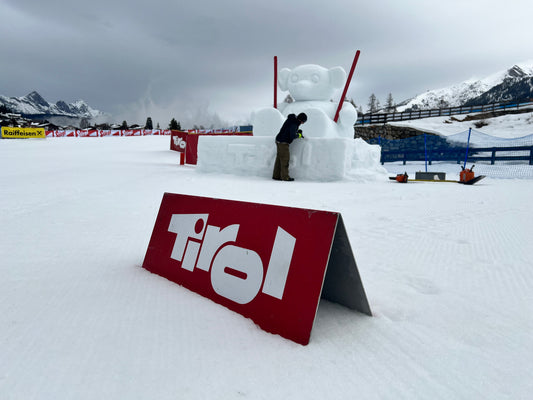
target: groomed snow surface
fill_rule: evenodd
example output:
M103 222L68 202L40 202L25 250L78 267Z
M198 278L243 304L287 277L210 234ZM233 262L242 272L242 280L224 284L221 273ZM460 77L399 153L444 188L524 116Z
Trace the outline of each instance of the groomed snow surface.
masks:
M129 138L68 138L0 141L0 398L4 400L54 399L269 399L530 399L533 392L533 260L532 180L486 178L472 187L451 183L394 183L385 178L371 182L352 178L334 182L278 182L265 178L199 173L193 166L178 166L178 154L169 150L169 137L133 137ZM252 321L141 268L163 192L197 195L341 212L374 316L368 317L322 299L308 347L262 331ZM438 165L446 169L457 178L459 165Z

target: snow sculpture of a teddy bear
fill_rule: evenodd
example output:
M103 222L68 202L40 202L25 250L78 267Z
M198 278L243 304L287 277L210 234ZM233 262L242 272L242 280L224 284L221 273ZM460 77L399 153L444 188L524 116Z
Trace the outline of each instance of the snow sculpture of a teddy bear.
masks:
M340 111L337 123L333 121L339 103L331 101L334 93L339 89L343 87L346 80L346 73L342 67L336 67L328 69L318 65L309 64L297 66L293 69L284 68L279 71L278 84L282 91L288 91L295 102L290 103L283 103L279 105L279 109L269 108L258 110L252 116L254 136L275 136L278 132L286 117L291 114L307 113L308 121L302 127L305 137L314 138L354 138L354 127L357 117L357 111L351 103L345 101Z

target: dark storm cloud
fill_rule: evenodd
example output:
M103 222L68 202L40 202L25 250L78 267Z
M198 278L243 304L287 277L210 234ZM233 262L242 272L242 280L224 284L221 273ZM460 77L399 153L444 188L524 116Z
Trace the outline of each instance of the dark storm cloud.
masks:
M429 89L456 83L476 75L480 77L510 67L514 63L530 59L527 28L532 7L527 1L510 1L504 4L494 1L463 1L433 2L414 0L398 2L392 0L360 3L352 1L300 1L198 0L193 2L153 1L72 1L67 4L54 0L4 0L0 5L2 20L0 27L1 77L0 94L19 97L37 89L48 101L85 99L92 107L111 113L116 120L125 119L143 122L148 115L166 125L172 116L183 121L202 113L212 120L217 116L228 122L246 119L254 109L270 105L272 101L273 57L278 55L280 67L314 63L329 67L339 65L349 70L355 51L360 48L362 54L348 95L364 107L371 92L383 101L390 91L398 102Z

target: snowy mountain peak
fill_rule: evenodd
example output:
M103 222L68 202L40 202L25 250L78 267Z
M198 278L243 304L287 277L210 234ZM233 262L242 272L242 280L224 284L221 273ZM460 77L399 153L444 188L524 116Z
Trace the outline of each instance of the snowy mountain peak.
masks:
M533 97L533 61L516 64L506 70L497 72L481 79L472 78L446 88L431 90L399 104L397 108L399 112L413 109L433 109L445 107L454 107L464 105L474 105L510 101L517 99L525 99Z
M37 92L36 91L32 91L31 93L21 98L21 99L29 104L33 104L38 106L41 107L49 107L49 103Z
M87 105L82 99L69 104L62 100L57 101L55 104L49 104L37 91L33 91L27 95L22 97L8 97L0 95L0 103L16 113L19 113L25 116L59 116L81 118L93 118L103 116L103 112L94 109Z
M526 75L526 73L517 65L515 65L507 71L507 75L512 78L520 78Z

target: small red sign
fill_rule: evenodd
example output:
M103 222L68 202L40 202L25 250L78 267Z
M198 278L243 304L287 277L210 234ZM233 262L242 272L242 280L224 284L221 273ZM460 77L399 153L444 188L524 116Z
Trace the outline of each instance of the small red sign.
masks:
M179 131L172 130L171 133L170 150L172 150L185 153L186 152L187 140L187 136L188 136L187 132Z
M330 268L336 276L331 278L327 292L332 294L333 300L366 313L370 312L340 214L333 212L321 211L165 193L161 205L143 264L144 268L177 283L253 320L263 329L305 345L309 340L331 255L342 262ZM352 304L345 299L352 297L352 292L360 297ZM332 251L339 239L342 243L342 248ZM345 267L355 267L355 271L345 271ZM344 272L352 278L341 279ZM350 279L355 279L355 286L350 286ZM336 293L337 285L341 291L346 293ZM336 230L339 225L342 232Z
M189 131L180 131L172 130L171 133L170 150L172 150L185 153L186 164L196 165L198 158L198 141L201 136L251 136L251 131L239 132L214 132L216 131L208 132L197 132L197 130Z

